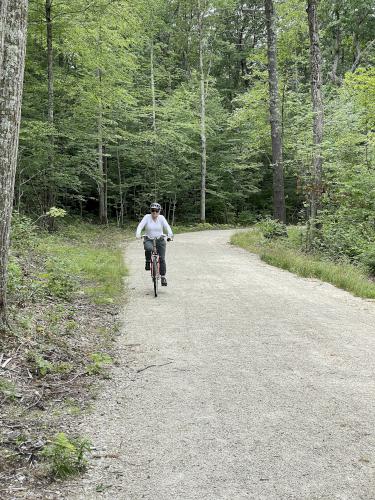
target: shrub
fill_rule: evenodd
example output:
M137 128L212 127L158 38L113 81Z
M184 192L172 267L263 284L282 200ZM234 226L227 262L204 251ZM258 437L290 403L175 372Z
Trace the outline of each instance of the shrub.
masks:
M55 436L52 442L45 447L41 453L42 455L50 464L51 473L54 477L62 479L82 472L87 467L87 461L84 454L89 451L91 446L88 440L79 438L73 439L68 438L65 433L60 433Z
M77 289L78 285L77 280L71 277L68 273L64 268L62 263L56 259L51 259L47 264L47 273L42 276L48 280L46 286L49 292L55 297L68 301L72 300L73 294Z
M266 239L274 239L288 237L287 229L285 224L281 223L274 219L267 218L255 224L260 230Z
M2 377L0 377L0 395L1 395L12 400L14 400L16 396L16 389L14 384L10 381Z
M104 367L112 364L112 359L109 355L101 353L94 353L90 355L90 358L92 362L88 365L86 370L87 374L92 375L98 375L102 373Z
M361 262L365 265L369 272L372 276L375 276L375 248L369 249L371 250L366 251L362 254L360 258Z
M41 377L44 377L48 374L54 374L58 373L62 374L71 372L74 368L72 364L68 362L61 361L57 362L52 362L44 358L42 354L33 351L29 351L27 358L32 364L32 369L35 374Z
M240 212L237 218L237 222L241 225L251 225L255 224L256 220L257 220L256 216L253 212L249 211L244 211Z
M33 249L37 243L36 227L33 221L27 216L21 215L17 212L13 212L11 227L11 243L13 247L18 248L26 248Z
M23 287L23 279L22 270L17 260L11 257L8 264L8 289L9 293L16 293L20 291Z

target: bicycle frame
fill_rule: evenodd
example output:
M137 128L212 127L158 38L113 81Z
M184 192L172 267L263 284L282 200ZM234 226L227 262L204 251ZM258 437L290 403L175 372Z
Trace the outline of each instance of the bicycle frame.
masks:
M166 238L166 235L163 235L158 238L151 238L145 234L143 237L144 242L147 239L153 241L153 246L151 256L150 268L151 272L151 277L153 282L154 290L154 294L156 298L158 296L158 292L160 277L160 257L158 253L157 246L157 240L161 238Z

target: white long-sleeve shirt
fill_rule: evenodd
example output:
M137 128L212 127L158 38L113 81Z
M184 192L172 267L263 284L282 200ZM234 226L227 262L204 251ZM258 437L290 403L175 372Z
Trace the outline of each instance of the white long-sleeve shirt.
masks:
M136 237L139 238L143 229L145 229L145 234L151 238L159 237L163 234L163 230L166 229L169 237L173 237L173 233L167 221L163 215L159 215L154 222L151 214L146 214L141 221L138 226L136 232Z

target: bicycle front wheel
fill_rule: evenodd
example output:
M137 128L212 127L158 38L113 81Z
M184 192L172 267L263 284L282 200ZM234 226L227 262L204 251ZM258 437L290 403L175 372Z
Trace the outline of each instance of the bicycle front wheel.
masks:
M153 275L154 294L156 298L158 295L158 290L159 278L158 280L159 274L158 265L158 261L157 257L154 257L152 262L153 268L152 277Z

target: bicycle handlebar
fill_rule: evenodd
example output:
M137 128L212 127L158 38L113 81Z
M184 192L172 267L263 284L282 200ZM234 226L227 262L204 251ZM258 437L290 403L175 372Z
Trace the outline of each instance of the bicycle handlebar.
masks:
M171 237L167 235L163 234L161 236L157 237L151 237L147 235L142 235L141 238L144 239L155 240L163 238L163 239L167 239L167 241L171 241L173 240L173 236Z

